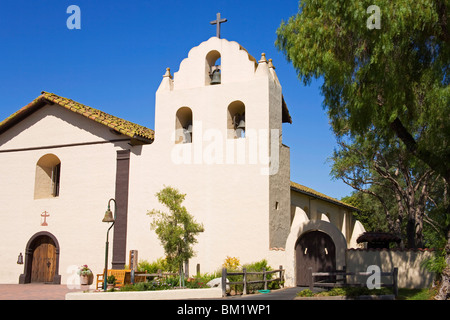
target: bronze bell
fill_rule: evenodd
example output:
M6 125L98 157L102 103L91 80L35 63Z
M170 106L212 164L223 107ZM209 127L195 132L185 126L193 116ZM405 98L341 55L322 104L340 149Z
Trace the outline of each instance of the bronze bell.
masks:
M218 84L222 83L221 82L221 74L219 69L217 69L213 71L211 79L212 79L211 81L211 85Z
M192 128L191 131L188 127L188 129L183 129L183 141L181 142L186 143L191 143L192 141Z
M102 221L103 222L115 222L115 219L114 219L112 211L108 208L108 209L105 213L105 215Z

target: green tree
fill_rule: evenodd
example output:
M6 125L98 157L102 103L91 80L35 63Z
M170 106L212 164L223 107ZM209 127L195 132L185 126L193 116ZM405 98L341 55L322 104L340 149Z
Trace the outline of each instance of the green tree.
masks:
M394 233L402 239L404 244L410 248L424 247L424 222L438 224L427 214L436 204L431 194L441 178L421 162L407 152L400 142L385 146L375 146L368 137L370 133L363 137L359 136L350 144L339 141L339 149L334 152L332 172L333 176L341 180L353 188L372 197L378 201L378 205L372 208L378 210L375 217L379 218L380 211L384 213L384 221L387 222L388 231ZM363 206L367 204L367 198L359 197Z
M164 249L166 255L167 263L178 268L180 275L180 287L183 278L183 263L194 256L193 244L197 243L196 235L204 231L203 225L196 222L193 217L182 204L186 195L171 187L166 187L156 194L159 202L166 206L170 212L168 213L153 209L147 213L152 219L151 227L156 233Z
M356 1L314 0L301 0L298 14L281 24L277 32L276 45L293 64L301 81L306 85L314 78L324 78L321 90L333 130L338 137L357 135L364 135L371 130L376 133L375 138L380 144L389 145L393 139L398 138L409 153L419 159L446 181L447 190L450 185L450 62L450 5L448 0L363 0ZM450 202L445 204L446 220L446 258L448 266L443 272L443 284L439 295L440 299L446 298L450 285ZM366 10L372 5L376 5L380 12L380 29L368 28L367 21L372 13Z

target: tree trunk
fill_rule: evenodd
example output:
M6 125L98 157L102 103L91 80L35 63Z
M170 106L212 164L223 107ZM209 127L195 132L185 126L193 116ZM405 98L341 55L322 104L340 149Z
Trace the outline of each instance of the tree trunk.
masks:
M416 248L415 237L415 228L416 222L414 218L408 217L407 225L406 229L407 233L407 241L408 245L407 245L409 249L414 249Z
M447 235L447 244L445 250L446 248L446 262L447 266L446 267L443 271L441 275L441 282L440 287L438 293L435 298L437 300L445 300L450 299L450 229Z

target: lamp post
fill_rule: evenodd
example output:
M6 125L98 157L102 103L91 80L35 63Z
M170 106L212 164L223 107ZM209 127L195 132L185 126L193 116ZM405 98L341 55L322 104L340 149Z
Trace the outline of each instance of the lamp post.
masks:
M114 226L116 215L116 202L113 198L108 201L108 205L107 210L104 217L102 221L108 223L112 222L111 226L108 228L107 232L105 250L105 265L103 287L104 285L104 291L106 291L107 287L107 277L108 271L107 273L108 261L109 237L109 233L110 229ZM113 201L114 203L114 216L110 209L110 202Z

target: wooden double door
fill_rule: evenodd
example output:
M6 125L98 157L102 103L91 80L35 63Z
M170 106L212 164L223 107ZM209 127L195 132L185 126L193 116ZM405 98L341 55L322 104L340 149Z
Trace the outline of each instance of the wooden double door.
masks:
M323 232L319 231L311 231L304 234L297 240L295 248L296 260L296 282L297 286L309 286L309 278L308 271L311 267L313 272L317 272L334 271L336 268L336 252L335 245L330 236ZM320 279L315 278L315 281Z
M56 254L56 246L54 242L50 237L46 236L40 236L33 242L32 253L31 276L31 282L40 282L49 283L53 282L56 270L57 255Z

